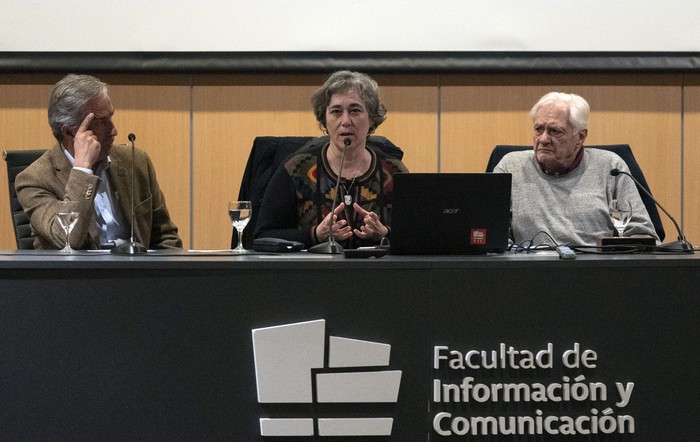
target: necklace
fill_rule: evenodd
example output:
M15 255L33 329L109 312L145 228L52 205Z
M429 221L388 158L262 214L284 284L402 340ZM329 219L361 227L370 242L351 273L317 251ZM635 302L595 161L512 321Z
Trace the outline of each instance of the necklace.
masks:
M344 190L344 195L343 200L346 207L351 206L353 202L353 198L350 192L354 184L357 177L358 176L355 176L350 183L346 188L345 181L346 180L341 180L341 184Z

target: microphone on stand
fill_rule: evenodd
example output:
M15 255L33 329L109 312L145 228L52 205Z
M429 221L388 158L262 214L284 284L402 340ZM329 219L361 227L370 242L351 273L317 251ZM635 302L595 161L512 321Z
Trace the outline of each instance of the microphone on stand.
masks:
M341 158L340 169L338 173L335 189L335 194L332 203L330 222L331 223L330 234L328 241L314 245L307 250L309 253L328 254L343 254L343 247L335 241L332 232L332 226L334 222L334 212L336 205L336 200L338 195L346 150L351 143L351 139L346 137L343 141L344 146Z
M651 199L672 221L678 233L678 240L667 244L663 244L657 247L656 250L671 251L689 253L694 253L693 245L686 239L679 225L671 214L665 209L661 205L646 188L643 187L635 177L628 173L615 168L610 171L610 175L617 176L623 174L631 178L636 183L638 188L644 191Z
M134 174L135 152L135 135L131 132L128 137L128 139L131 143L132 153L131 176L131 231L130 242L122 244L111 249L111 253L117 254L130 255L143 254L147 252L147 249L141 244L135 241L134 236L135 212L134 189Z

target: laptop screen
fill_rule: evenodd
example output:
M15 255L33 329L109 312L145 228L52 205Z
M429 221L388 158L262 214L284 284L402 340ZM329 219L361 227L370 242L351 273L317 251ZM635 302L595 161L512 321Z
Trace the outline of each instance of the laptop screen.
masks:
M394 186L390 245L392 254L469 254L502 253L507 249L510 220L511 174L489 173L400 173L394 175Z

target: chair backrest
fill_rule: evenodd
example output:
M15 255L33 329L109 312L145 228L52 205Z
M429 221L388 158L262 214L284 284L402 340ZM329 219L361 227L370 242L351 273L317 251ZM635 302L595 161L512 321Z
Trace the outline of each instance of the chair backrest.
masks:
M266 188L274 173L288 156L307 145L323 144L328 142L328 137L284 137L262 136L255 138L253 144L244 173L238 197L239 200L251 201L253 212L250 220L244 231L243 238L244 247L251 248L255 227ZM367 141L368 145L378 149L389 155L402 159L404 152L384 137L378 136L370 136ZM236 229L232 230L231 248L235 247L238 243Z
M594 148L610 151L615 153L621 157L625 162L630 170L631 175L635 177L646 191L651 192L643 173L633 154L629 145L625 144L620 144L616 145L604 145L586 146L587 149ZM647 193L642 190L638 189L641 198L648 212L655 229L660 240L663 241L665 237L665 233L656 203L651 199ZM492 172L495 167L506 154L512 152L533 149L533 146L524 146L498 145L493 149L486 168L486 172Z
M3 157L7 164L8 184L10 200L10 207L17 248L20 249L33 249L33 237L28 218L24 212L22 207L18 200L15 188L15 180L16 176L45 152L45 150L8 150L3 152Z

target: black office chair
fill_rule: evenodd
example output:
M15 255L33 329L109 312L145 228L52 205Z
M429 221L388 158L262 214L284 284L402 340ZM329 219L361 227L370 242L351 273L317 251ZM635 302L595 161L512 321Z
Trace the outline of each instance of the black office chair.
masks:
M45 152L45 150L8 150L3 152L3 158L7 163L8 184L10 200L10 207L17 247L21 250L33 249L33 237L28 218L24 212L22 207L18 200L15 188L15 180L16 176Z
M607 150L615 153L621 157L625 162L630 170L630 172L649 193L651 192L641 169L635 158L629 145L625 144L619 144L617 145L604 145L586 146L587 149L593 148ZM665 232L659 214L657 206L647 193L638 189L638 191L645 206L659 238L662 243L665 237ZM488 161L486 172L492 172L495 167L505 154L510 152L528 150L533 149L533 146L498 145L493 150Z
M252 248L253 235L265 191L272 176L277 169L287 157L302 147L327 143L329 137L284 137L263 136L255 138L244 173L239 193L238 200L252 201L252 215L243 234L243 245L247 248ZM384 137L378 136L370 136L367 141L368 145L384 152L399 159L403 159L403 151ZM237 247L238 242L235 227L232 232L231 248Z

